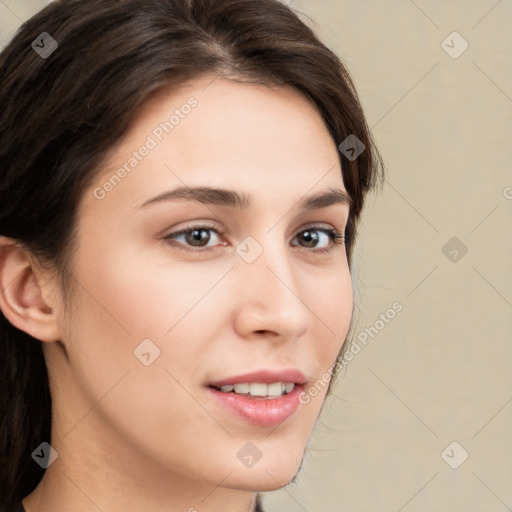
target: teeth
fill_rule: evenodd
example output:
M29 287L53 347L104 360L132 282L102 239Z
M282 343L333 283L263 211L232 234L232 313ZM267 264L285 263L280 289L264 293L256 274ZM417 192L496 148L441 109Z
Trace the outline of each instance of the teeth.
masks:
M251 394L255 394L253 391L253 386L261 386L264 388L262 391L261 395L274 396L281 396L283 391L284 391L283 387L284 383L276 382L278 383L275 383L269 384L265 386L265 384L251 384Z
M250 392L250 384L244 383L240 383L242 384L235 384L234 387L234 391L237 393L241 394L245 394Z
M294 389L294 383L275 382L270 384L262 383L243 383L231 385L225 385L220 387L220 391L225 393L232 392L239 394L249 394L252 396L275 397L284 395L290 392Z

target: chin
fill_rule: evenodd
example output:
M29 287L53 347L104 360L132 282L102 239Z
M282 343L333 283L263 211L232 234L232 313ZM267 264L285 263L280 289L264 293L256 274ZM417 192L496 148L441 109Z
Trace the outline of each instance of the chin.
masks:
M263 458L251 468L249 468L245 471L238 471L232 474L229 479L229 483L226 481L226 486L233 488L253 491L256 492L265 492L277 490L282 488L289 484L297 476L302 464L302 458L298 456L298 460L289 457L280 457L276 456L264 462Z
M248 476L244 478L240 477L238 485L229 486L234 488L248 490L255 492L267 492L281 489L289 484L296 477L298 469L294 472L278 471L275 472L268 469L268 474L264 469L262 473L255 474L252 476Z

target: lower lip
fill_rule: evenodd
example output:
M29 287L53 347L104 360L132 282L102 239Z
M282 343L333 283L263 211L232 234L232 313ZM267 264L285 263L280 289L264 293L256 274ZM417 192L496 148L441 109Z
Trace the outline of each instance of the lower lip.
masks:
M276 398L267 399L263 397L257 397L251 398L233 393L224 393L212 387L207 387L208 391L218 402L241 418L255 425L266 427L279 425L290 416L298 409L300 404L299 397L303 389L303 385L296 385L293 390L287 394Z

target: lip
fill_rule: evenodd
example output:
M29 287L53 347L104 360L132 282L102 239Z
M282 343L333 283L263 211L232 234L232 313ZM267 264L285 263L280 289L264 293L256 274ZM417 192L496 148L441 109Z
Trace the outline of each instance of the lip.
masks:
M207 391L215 402L239 418L243 419L251 424L263 427L269 427L278 425L283 422L294 413L296 412L300 405L299 397L303 390L303 385L296 384L293 390L287 394L282 396L270 399L255 396L251 398L233 393L224 393L210 386Z
M299 385L305 384L306 380L304 373L297 369L284 369L280 370L260 370L240 375L230 377L217 381L206 384L210 386L220 387L224 385L246 383L261 383L290 382Z

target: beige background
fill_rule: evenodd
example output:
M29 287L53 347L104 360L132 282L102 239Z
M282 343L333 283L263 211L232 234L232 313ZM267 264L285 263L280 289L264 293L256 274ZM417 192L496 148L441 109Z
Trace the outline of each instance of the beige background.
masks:
M264 504L268 512L442 511L489 512L512 510L512 264L512 0L291 0L290 6L312 18L303 18L345 62L354 79L377 142L388 167L384 191L369 198L357 247L354 274L358 305L355 335L374 325L396 300L404 307L350 362L314 430L297 484L265 495ZM5 0L0 3L0 45L5 43L21 23L48 2L37 0ZM441 43L455 30L470 46L456 59L447 54ZM465 449L469 457L455 470L440 455L454 440L459 444L445 452L445 459L457 466ZM453 236L460 240L456 262L452 247L441 250ZM463 47L452 35L446 41L452 54ZM460 243L469 250L462 256Z

